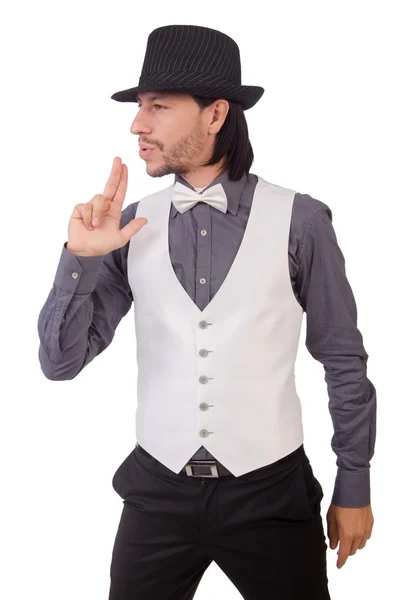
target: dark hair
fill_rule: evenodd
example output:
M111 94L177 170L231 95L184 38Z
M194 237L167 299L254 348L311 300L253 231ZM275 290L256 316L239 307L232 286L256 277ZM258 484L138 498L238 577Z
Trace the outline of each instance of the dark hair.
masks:
M228 168L230 179L235 181L241 179L243 175L249 173L254 157L253 150L249 138L247 121L241 104L233 101L229 101L229 110L223 125L217 135L213 154L210 160L205 163L204 166L210 166L216 164L225 158L224 165ZM199 106L201 110L213 103L216 99L192 95Z

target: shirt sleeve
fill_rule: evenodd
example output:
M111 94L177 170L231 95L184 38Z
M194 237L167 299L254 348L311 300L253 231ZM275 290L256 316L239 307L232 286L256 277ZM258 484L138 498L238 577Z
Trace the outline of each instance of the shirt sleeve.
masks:
M365 350L361 333L357 327L357 309L353 293L346 275L344 256L339 246L332 222L332 211L326 204L316 201L318 209L309 211L300 245L296 243L297 253L297 268L295 284L299 300L306 314L307 327L306 346L311 355L323 364L329 399L328 405L333 424L334 434L331 441L332 450L337 456L337 472L332 503L341 507L358 508L370 505L370 461L374 454L376 431L376 390L367 376L367 363L368 355Z
M40 312L38 320L39 348L39 360L42 371L49 380L68 380L73 378L98 355L106 349L112 341L118 324L130 309L133 301L132 293L128 282L126 262L129 242L124 247L102 256L76 256L68 250L64 243L52 288ZM128 206L122 213L120 228L135 217L137 203Z

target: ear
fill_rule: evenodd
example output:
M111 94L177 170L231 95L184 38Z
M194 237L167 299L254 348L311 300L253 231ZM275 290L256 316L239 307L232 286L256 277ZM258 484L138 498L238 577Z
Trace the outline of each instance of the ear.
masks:
M229 102L224 99L220 99L215 101L212 105L212 117L211 121L209 125L209 133L214 134L218 133L222 126L227 116L229 109Z

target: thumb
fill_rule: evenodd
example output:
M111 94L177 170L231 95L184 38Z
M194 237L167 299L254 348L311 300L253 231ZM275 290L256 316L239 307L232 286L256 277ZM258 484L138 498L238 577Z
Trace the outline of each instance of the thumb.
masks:
M134 234L138 232L148 221L147 219L142 217L143 218L139 218L133 219L128 223L120 230L123 240L124 244L126 244Z

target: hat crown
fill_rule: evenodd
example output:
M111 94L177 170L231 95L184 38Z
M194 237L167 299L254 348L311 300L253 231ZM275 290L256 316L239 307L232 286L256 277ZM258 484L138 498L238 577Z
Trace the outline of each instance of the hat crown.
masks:
M138 102L138 94L142 92L182 92L211 99L222 98L238 103L245 110L255 105L265 91L261 86L242 85L240 54L237 43L229 36L217 30L197 25L166 25L153 30L148 37L145 55L138 86L131 87L114 93L110 98L122 102Z
M234 40L222 32L210 28L192 25L170 25L157 28L151 32L148 38L145 56L141 73L140 84L146 81L147 76L156 73L184 72L211 73L227 79L241 86L241 69L240 54L238 46Z

